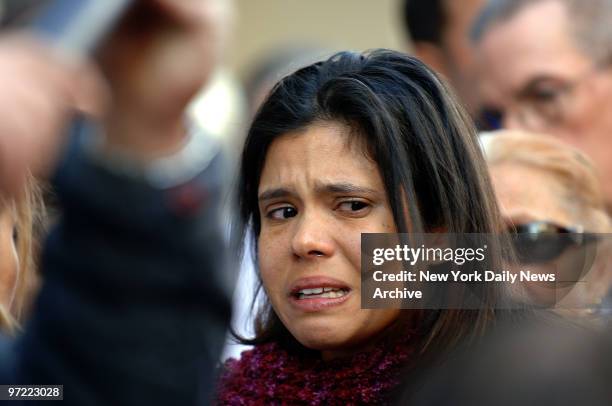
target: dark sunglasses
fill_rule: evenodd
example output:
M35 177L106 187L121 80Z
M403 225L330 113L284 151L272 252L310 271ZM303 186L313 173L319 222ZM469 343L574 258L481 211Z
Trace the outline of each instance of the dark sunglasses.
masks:
M549 262L558 258L567 251L570 247L583 247L590 243L599 240L595 234L581 232L583 231L578 228L570 228L557 225L553 223L542 221L537 221L528 223L513 225L508 230L511 236L514 249L517 260L522 264L539 264Z

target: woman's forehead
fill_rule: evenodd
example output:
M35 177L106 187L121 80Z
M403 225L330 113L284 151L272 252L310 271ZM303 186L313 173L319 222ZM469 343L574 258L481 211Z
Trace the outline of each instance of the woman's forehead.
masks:
M374 160L369 157L368 149L365 137L359 131L345 123L334 121L317 121L302 129L286 133L280 136L273 141L268 149L266 156L266 163L274 153L282 156L289 152L298 152L298 156L303 156L305 152L311 153L314 157L319 156L321 162L328 157L337 157L355 160L358 165L364 157L369 161L369 167L377 166ZM292 162L299 163L293 155Z
M350 133L350 129L342 124L327 123L322 125L313 125L302 131L286 134L276 139L271 145L267 153L260 181L260 188L266 183L284 183L308 179L312 181L319 180L338 181L347 182L351 180L360 181L364 183L380 183L380 177L378 168L375 162L369 159L363 147L363 142L356 141L360 138Z

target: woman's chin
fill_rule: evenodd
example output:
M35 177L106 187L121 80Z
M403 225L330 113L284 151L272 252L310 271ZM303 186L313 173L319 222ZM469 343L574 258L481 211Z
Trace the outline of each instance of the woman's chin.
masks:
M294 338L301 344L309 349L321 351L338 350L342 352L348 349L360 348L363 344L367 345L370 340L376 340L380 332L393 323L399 317L399 309L385 309L371 310L358 309L354 311L329 313L287 314L281 319Z
M302 323L302 325L297 328L292 329L292 333L299 343L310 349L320 351L331 350L341 348L350 342L350 335L348 331L338 326L320 325L322 324L317 325L314 323Z
M298 341L305 347L316 351L320 351L322 359L326 361L333 359L349 357L357 352L365 346L367 346L367 341L365 344L360 342L353 337L348 337L344 335L326 336L305 335L298 338Z

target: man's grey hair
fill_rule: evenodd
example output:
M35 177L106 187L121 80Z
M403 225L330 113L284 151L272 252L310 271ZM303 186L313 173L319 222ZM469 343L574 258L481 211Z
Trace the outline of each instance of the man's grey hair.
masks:
M600 64L612 63L612 0L489 0L475 21L471 31L471 39L477 44L492 27L510 19L529 6L548 1L558 2L566 7L569 25L572 30L572 35L578 47L584 54Z

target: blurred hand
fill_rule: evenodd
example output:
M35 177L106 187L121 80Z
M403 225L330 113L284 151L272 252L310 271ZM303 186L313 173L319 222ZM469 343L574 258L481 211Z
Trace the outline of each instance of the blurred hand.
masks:
M143 160L147 160L169 154L180 148L184 137L184 112L188 103L210 77L217 60L219 42L217 38L218 28L219 0L141 0L134 6L109 40L101 47L98 57L102 70L109 82L113 99L111 110L105 122L108 149L122 149Z
M87 64L74 61L67 63L42 44L24 34L4 34L0 39L0 115L0 196L16 197L22 190L28 171L40 176L45 175L55 161L64 140L65 128L76 111L100 117L107 103L105 85L95 69Z

